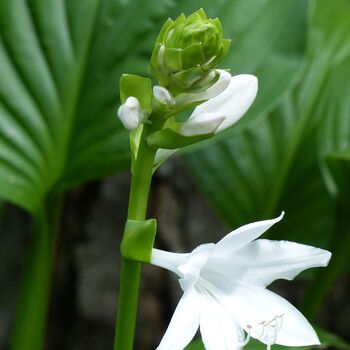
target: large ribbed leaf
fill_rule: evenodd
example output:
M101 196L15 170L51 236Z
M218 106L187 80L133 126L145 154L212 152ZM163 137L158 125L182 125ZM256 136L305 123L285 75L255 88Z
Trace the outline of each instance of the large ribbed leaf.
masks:
M336 208L332 235L329 249L333 254L327 272L318 271L316 277L307 292L303 301L303 310L309 318L316 317L328 290L334 286L334 282L349 264L350 232L349 218L350 188L350 107L349 99L350 89L348 76L350 71L350 2L346 0L339 0L331 4L327 2L318 3L312 25L311 39L314 44L315 59L322 63L327 73L323 83L323 88L317 98L317 106L314 115L319 136L318 142L320 162L326 185L336 204Z
M307 242L320 244L328 239L332 217L332 206L327 194L318 165L316 135L323 117L319 112L320 101L324 98L324 89L334 70L349 53L349 31L345 30L350 24L349 0L338 0L332 3L320 1L312 2L308 31L307 61L302 78L296 91L268 118L252 125L245 133L223 140L210 147L205 148L187 156L189 166L202 190L207 194L209 199L230 226L237 226L243 223L278 214L284 208L287 213L284 223L280 225L279 237L287 237Z
M347 59L332 72L331 77L324 92L320 105L318 109L318 114L322 116L323 121L319 138L320 154L323 172L327 186L332 195L345 201L349 201L350 195L350 98L350 87L348 75L350 68L350 59Z
M322 180L314 147L315 138L311 138L302 144L306 151L295 159L288 174L288 178L282 189L278 202L274 202L276 184L281 174L283 163L294 132L294 111L287 109L289 103L285 101L284 110L279 109L267 118L262 119L247 130L231 138L226 139L192 153L186 156L187 164L195 178L196 182L206 195L215 208L230 227L236 227L249 222L270 218L279 214L283 210L287 211L285 218L277 227L279 239L291 237L295 240L307 242L312 242L315 237L325 237L330 225L328 213L331 209L328 202L329 199Z
M154 20L164 16L173 1L169 0L158 1L86 0L77 1L61 0L5 0L0 3L0 190L0 196L35 213L48 192L58 188L66 187L87 179L108 174L125 165L128 160L128 144L127 135L120 127L114 114L118 94L117 90L119 75L125 69L133 70L129 56L138 50L140 40L154 27Z

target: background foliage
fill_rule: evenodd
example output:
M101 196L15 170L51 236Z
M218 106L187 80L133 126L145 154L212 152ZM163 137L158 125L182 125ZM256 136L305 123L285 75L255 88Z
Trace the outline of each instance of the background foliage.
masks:
M86 181L111 175L129 166L128 135L116 118L119 75L124 72L149 75L148 64L153 42L162 22L169 16L174 17L182 12L189 13L202 6L211 17L218 16L222 22L226 37L232 38L232 48L222 67L229 68L233 74L252 73L259 77L259 94L253 108L236 126L214 138L185 149L182 156L199 189L229 228L273 216L285 210L287 214L277 232L271 231L272 237L303 242L331 249L334 257L330 269L314 275L304 301L304 310L311 318L316 315L327 292L337 277L347 271L350 242L349 214L350 128L349 76L350 66L350 0L284 0L161 1L87 0L79 1L57 0L3 0L0 7L0 198L28 210L35 219L34 233L44 231L49 239L45 249L54 244L53 234L54 216L60 215L55 200L73 187ZM44 261L53 254L43 255Z

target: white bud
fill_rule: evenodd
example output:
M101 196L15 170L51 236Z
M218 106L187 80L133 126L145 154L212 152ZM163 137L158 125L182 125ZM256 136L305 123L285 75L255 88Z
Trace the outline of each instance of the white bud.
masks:
M159 101L164 104L170 105L174 105L175 104L175 100L171 93L165 88L160 86L154 86L153 89L153 93L155 98Z
M129 130L133 130L135 129L145 120L146 116L144 112L142 110L139 102L137 98L131 96L129 97L128 97L124 104L121 105L118 110L118 116L120 119L124 127Z

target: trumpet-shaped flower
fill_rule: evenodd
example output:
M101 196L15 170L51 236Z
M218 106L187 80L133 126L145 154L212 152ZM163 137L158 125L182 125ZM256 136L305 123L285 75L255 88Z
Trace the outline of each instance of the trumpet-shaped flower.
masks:
M157 350L183 350L194 336L199 327L206 350L231 350L238 349L246 345L252 336L267 345L268 350L273 343L289 346L302 346L319 344L318 338L313 328L302 314L286 300L265 288L276 279L292 279L303 270L313 267L326 266L331 256L330 252L309 246L287 241L275 241L257 238L283 217L283 212L279 218L256 222L241 227L228 234L216 244L204 244L187 254L172 253L153 249L151 263L174 272L180 277L179 282L184 293L176 309L169 326Z

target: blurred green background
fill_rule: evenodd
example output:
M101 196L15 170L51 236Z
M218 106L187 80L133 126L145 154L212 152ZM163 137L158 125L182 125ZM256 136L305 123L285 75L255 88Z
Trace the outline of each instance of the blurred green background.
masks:
M231 69L231 74L250 73L259 77L259 93L253 107L238 124L214 138L183 150L180 155L161 167L153 182L149 216L157 217L159 224L158 247L177 251L190 249L205 241L215 241L232 228L250 222L273 217L286 210L286 218L265 236L270 238L291 240L330 249L334 254L329 268L302 274L296 282L276 282L272 288L293 302L318 326L326 345L341 349L350 349L345 340L350 340L350 288L349 265L350 235L350 0L225 0L207 1L142 0L1 0L0 5L0 199L0 349L36 350L41 348L43 336L46 349L112 349L118 280L118 250L127 203L129 174L129 139L116 116L119 76L125 72L149 76L149 59L157 33L164 21L183 12L189 14L202 6L210 17L220 17L226 37L232 39L232 48L221 67ZM136 349L148 350L155 347L166 327L180 293L175 280L165 272L145 266L141 296ZM252 343L251 349L263 349L265 345ZM201 349L200 343L191 349Z

